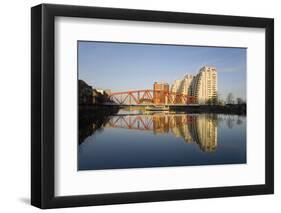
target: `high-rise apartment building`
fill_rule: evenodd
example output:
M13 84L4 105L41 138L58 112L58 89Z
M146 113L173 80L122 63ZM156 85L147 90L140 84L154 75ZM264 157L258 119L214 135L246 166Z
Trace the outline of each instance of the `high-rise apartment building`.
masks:
M200 69L199 73L195 76L193 87L194 95L197 99L198 104L207 104L216 103L217 99L217 73L216 69L217 68L204 66Z
M187 74L189 75L187 75L181 80L175 80L173 85L171 87L171 92L176 93L192 96L192 84L194 77L194 76Z
M217 73L216 68L212 67L205 66L200 69L199 73L195 76L190 75L186 75L182 80L178 80L174 81L174 83L171 87L171 92L178 93L190 96L195 96L198 104L211 104L216 102L217 100Z
M193 89L192 91L193 86L194 76L190 75L186 75L183 80L183 83L181 89L182 94L189 95L189 96L193 96L194 95L193 93Z
M182 80L175 80L171 87L171 92L175 93L179 93L177 92L179 91L182 84Z

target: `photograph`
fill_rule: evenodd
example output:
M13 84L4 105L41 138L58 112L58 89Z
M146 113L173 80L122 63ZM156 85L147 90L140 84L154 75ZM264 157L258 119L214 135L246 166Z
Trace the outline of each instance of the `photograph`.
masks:
M182 166L224 165L229 164L247 164L246 150L247 144L246 138L247 130L246 105L247 107L246 84L247 68L246 64L247 48L239 47L222 47L164 44L128 43L93 41L77 41L78 103L78 118L79 122L78 131L78 171L89 170L119 169Z
M253 8L245 13L227 11L223 14L212 4L202 4L202 11L198 11L198 7L192 9L191 4L178 10L170 6L161 8L159 3L154 7L150 3L148 7L112 6L50 4L46 3L31 6L31 29L30 35L31 47L31 74L30 78L31 97L23 100L31 100L31 131L27 131L31 137L28 155L31 155L29 174L24 176L30 179L30 204L43 209L122 204L133 207L133 203L159 202L201 199L205 203L210 198L234 197L243 203L247 199L247 208L252 210L258 195L274 196L274 125L276 116L274 110L274 19L268 9L256 14L252 4L244 7ZM223 200L224 205L213 205L213 209L232 206L230 198ZM210 205L198 205L206 209L201 211L210 211ZM180 202L171 202L173 211ZM195 211L199 206L188 202ZM19 86L5 88L24 88Z

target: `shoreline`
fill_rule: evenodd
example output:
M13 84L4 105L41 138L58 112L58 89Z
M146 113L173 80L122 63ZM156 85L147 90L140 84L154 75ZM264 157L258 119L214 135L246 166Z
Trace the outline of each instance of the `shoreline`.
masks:
M223 106L215 105L211 105L189 106L169 106L170 110L168 111L172 112L176 112L197 113L206 113L225 114L246 115L246 105L244 104L239 105L235 104L227 105ZM79 115L83 114L87 114L95 112L104 112L101 114L107 114L111 115L117 113L120 109L137 110L143 110L146 108L142 106L118 106L94 105L79 105L78 112L79 110Z
M179 112L196 113L206 113L225 114L231 114L242 115L246 115L246 105L232 105L220 106L206 105L203 105L199 106L193 106L183 107L173 106L169 108L173 111Z

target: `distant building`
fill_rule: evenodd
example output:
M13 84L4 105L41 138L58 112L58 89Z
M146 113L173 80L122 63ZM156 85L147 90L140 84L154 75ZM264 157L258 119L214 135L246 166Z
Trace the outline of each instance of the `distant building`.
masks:
M168 83L160 82L155 82L153 86L153 100L154 98L153 102L156 104L164 104L168 103L168 100L167 93L169 93L169 85Z
M105 89L104 92L105 94L110 95L111 95L111 89Z
M99 97L101 94L95 89L92 90L93 104L98 104L99 102Z
M217 73L216 69L217 68L204 66L204 67L200 69L199 73L195 77L193 86L194 94L196 96L198 104L209 104L216 103L217 101Z
M195 77L191 75L187 75L181 80L175 80L171 87L171 92L173 93L177 93L186 95L193 96L193 85L192 85L194 78Z
M105 92L105 90L99 88L95 88L95 90L99 93L103 95Z
M171 87L171 92L176 93L180 90L181 86L183 81L181 80L175 80Z
M110 89L106 89L97 88L93 89L97 91L96 92L100 93L102 95L110 95L111 94L111 90Z
M109 89L104 89L96 88L92 90L93 102L93 104L104 104L106 102L112 102L109 97L111 93L111 90Z
M171 92L174 93L178 93L190 96L195 96L198 104L209 104L216 103L217 101L217 73L216 69L217 68L204 66L200 69L199 73L195 76L190 75L186 75L182 80L175 80L171 87Z
M80 80L78 81L79 99L79 104L82 105L91 105L93 103L92 88L92 87L87 84L87 83L82 80Z

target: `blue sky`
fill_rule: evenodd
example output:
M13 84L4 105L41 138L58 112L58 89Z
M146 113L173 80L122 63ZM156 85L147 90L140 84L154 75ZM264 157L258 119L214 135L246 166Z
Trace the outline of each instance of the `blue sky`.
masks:
M165 81L171 85L175 79L181 79L187 74L197 74L200 68L205 65L210 66L216 66L218 73L218 92L224 99L230 91L235 97L239 97L246 99L246 48L232 48L189 46L167 45L121 43L99 42L94 42L78 41L78 78L83 80L95 88L110 89L113 91L123 91L139 89L152 89L154 81Z

